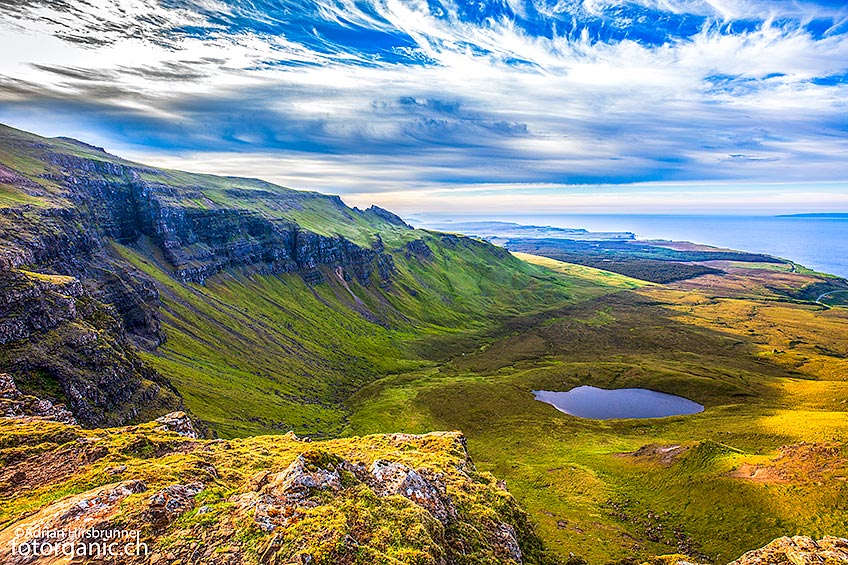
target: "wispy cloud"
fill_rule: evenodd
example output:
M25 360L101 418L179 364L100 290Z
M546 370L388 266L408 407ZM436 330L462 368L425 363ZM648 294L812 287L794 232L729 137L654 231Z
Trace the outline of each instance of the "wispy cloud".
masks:
M295 186L339 192L357 200L425 202L430 194L460 198L453 188L483 183L624 184L659 181L732 183L762 183L756 193L767 199L769 181L791 182L797 195L810 191L806 182L848 181L848 10L840 3L820 1L622 0L466 2L410 0L335 1L201 0L64 0L57 2L0 0L0 120L50 134L76 135L144 160L184 164L189 168L260 176ZM704 199L722 190L701 190ZM646 190L635 184L628 194Z

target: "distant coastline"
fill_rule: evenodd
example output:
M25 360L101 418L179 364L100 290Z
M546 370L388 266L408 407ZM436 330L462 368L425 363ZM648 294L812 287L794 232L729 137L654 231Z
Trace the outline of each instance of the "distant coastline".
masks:
M486 221L514 222L526 226L550 226L568 230L581 229L595 233L631 233L639 240L654 240L659 239L700 244L741 251L766 254L787 259L820 272L848 278L848 213L830 212L787 215L758 215L754 216L732 215L614 214L494 214L485 216L453 216L453 224ZM444 222L444 218L423 218L418 219L418 224Z

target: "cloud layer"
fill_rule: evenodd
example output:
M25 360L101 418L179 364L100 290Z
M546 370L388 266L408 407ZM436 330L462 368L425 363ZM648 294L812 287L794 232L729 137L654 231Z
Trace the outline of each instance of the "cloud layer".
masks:
M492 1L356 0L0 0L0 120L48 134L79 136L141 159L211 171L261 176L295 186L341 193L358 202L402 203L405 210L433 207L467 206L468 195L486 193L480 186L503 188L476 202L521 203L522 185L567 207L572 185L621 185L621 205L649 192L644 183L697 187L698 202L712 195L723 202L749 203L751 190L771 200L776 182L796 196L835 194L829 205L839 205L839 192L817 183L848 183L848 9L837 1L613 0L496 0ZM599 210L617 206L600 187L595 191Z

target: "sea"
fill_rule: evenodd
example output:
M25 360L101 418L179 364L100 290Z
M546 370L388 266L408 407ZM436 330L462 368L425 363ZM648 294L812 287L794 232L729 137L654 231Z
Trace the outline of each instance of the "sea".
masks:
M633 232L638 239L658 239L686 241L752 252L764 253L788 259L817 271L848 278L848 214L829 216L760 216L716 215L559 215L486 217L490 220L510 221L523 224L586 229L590 231L616 231Z

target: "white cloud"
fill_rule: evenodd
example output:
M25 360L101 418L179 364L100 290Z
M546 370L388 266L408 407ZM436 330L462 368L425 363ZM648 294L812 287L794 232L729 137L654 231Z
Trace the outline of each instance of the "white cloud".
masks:
M210 0L169 9L152 0L71 1L71 12L55 14L44 8L0 15L0 74L12 78L14 87L0 88L0 117L50 134L60 124L49 113L68 104L83 104L76 127L83 137L111 138L104 125L87 137L84 130L105 115L122 126L109 145L144 160L164 161L159 145L184 154L168 162L210 171L256 175L299 187L355 194L384 194L399 186L415 195L433 187L486 180L556 182L723 179L758 182L773 180L846 180L845 159L848 147L845 81L814 81L848 72L848 34L812 35L802 25L818 16L846 20L846 11L803 3L729 2L714 0L583 1L578 10L570 2L544 6L547 14L606 14L611 7L634 5L671 14L690 14L705 18L701 32L657 45L632 39L599 41L590 34L530 35L519 22L495 16L478 22L460 18L458 6L444 1L444 13L434 13L424 0L376 0L367 7L351 1L319 4L314 19L411 38L428 64L383 60L358 48L324 49L331 40L286 33L284 17ZM205 17L211 10L232 18L248 15L283 30L273 35L259 29L235 30ZM734 20L756 16L761 24L736 33L727 32ZM153 139L153 147L134 146L133 130ZM75 38L98 37L105 45L67 40L69 33ZM186 25L205 29L203 36L180 32Z

